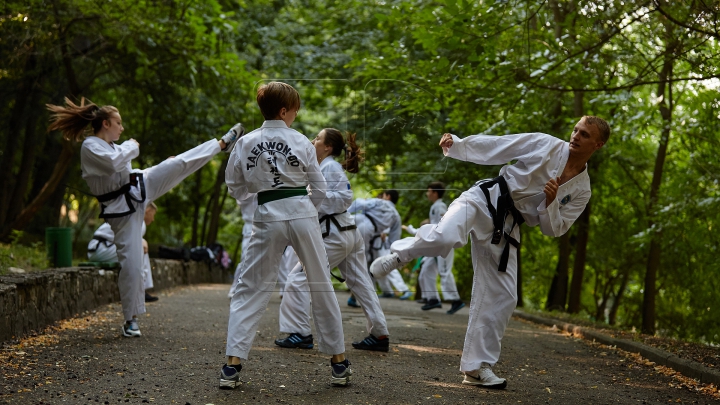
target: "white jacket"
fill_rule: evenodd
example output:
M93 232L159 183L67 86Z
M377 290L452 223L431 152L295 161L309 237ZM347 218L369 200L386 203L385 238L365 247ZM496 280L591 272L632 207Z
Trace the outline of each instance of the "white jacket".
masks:
M586 169L559 187L556 199L547 207L544 186L549 180L560 177L569 158L569 143L541 132L520 134L500 136L480 135L469 136L463 139L452 136L454 142L451 148L445 151L445 155L460 160L486 165L496 165L505 164L500 171L500 175L504 177L516 207L530 227L539 225L543 234L555 237L563 235L580 215L591 197L590 180ZM506 164L514 160L518 161L514 164Z
M281 120L268 120L259 128L241 137L232 151L226 171L226 182L230 194L239 202L244 200L254 193L278 189L282 187L309 187L310 195L291 197L266 203L256 209L253 221L269 222L311 217L316 217L318 213L316 208L325 199L324 180L317 161L315 148L305 136L290 128Z

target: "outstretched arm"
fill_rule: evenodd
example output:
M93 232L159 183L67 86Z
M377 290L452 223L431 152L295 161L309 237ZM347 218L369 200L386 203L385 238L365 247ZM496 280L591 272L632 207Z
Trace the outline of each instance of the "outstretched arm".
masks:
M459 160L486 165L501 165L517 159L519 160L531 158L551 146L563 140L541 133L527 133L501 136L483 135L474 135L461 139L454 135L444 134L439 143L445 155Z

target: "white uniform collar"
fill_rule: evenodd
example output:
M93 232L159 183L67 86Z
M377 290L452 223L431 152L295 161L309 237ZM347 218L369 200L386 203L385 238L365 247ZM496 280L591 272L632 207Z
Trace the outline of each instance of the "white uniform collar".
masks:
M289 128L283 120L265 120L261 127L264 128Z
M320 163L320 166L322 166L328 159L333 160L334 160L335 156L331 155L327 155Z

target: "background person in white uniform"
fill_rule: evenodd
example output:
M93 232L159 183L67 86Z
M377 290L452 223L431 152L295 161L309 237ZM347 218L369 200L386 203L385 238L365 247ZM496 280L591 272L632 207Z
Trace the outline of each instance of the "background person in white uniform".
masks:
M100 201L101 212L100 217L104 218L114 232L118 258L121 268L118 278L118 283L125 322L122 326L122 334L126 337L137 337L141 336L136 316L145 313L142 270L143 252L141 235L146 205L162 196L185 178L203 166L222 150L229 150L243 130L241 124L236 124L221 140L210 140L192 149L145 170L133 170L130 161L139 155L139 143L132 138L120 144L116 144L124 129L119 111L113 106L100 107L92 103L85 104L84 98L78 106L66 98L65 106L47 105L52 114L52 122L48 130L60 130L66 140L83 141L80 152L82 175L92 193ZM92 134L86 137L86 128L92 127Z
M257 193L258 205L253 218L253 229L230 306L226 349L227 363L221 370L220 388L234 388L238 385L242 359L247 359L261 317L276 286L281 256L287 245L291 245L304 265L310 288L313 316L318 336L318 345L321 352L331 354L331 384L336 385L348 385L352 372L344 354L345 350L341 313L329 277L328 260L322 239L317 208L325 198L325 180L321 173L314 146L305 136L289 128L295 119L300 105L300 96L292 86L276 81L258 87L257 101L265 121L261 127L242 137L232 153L226 171L226 181L230 195L238 201L245 200L250 194Z
M364 240L355 225L354 218L347 210L353 199L353 193L348 180L344 172L358 173L361 151L355 141L355 134L348 134L346 140L338 129L326 128L321 131L313 141L322 174L326 181L326 199L317 209L330 269L338 267L342 276L364 311L369 335L361 341L352 343L354 348L362 350L389 351L389 342L387 324L370 276L368 272L364 254L365 246ZM313 348L313 340L310 325L310 310L311 301L306 277L301 264L297 263L294 269L290 272L284 298L280 307L280 331L291 335L283 339L278 339L274 342L279 346L289 348ZM335 156L340 156L344 151L346 160L341 164L335 160Z
M393 288L402 294L398 298L404 300L409 299L412 295L399 270L395 269L384 278L375 279L382 292L382 297L394 297ZM375 254L375 258L386 255L390 253L390 247L395 241L400 239L402 228L402 220L396 208L394 214L394 220L391 226L383 232L380 236L382 244ZM388 189L383 192L380 198L389 201L396 207L399 198L399 193L393 189Z
M436 281L439 273L441 280L441 287L444 299L451 302L451 307L446 313L453 314L466 305L460 298L452 271L454 255L454 249L445 257L423 257L418 279L425 304L421 310L428 310L442 307ZM438 224L447 211L447 206L442 199L445 192L445 185L441 182L431 182L427 188L426 197L432 204L429 213L429 224ZM409 233L413 235L417 232L412 226L402 227Z
M98 262L118 262L118 258L114 241L115 235L108 223L103 223L94 233L93 237L88 244L88 257L89 261ZM143 286L145 298L145 302L153 302L158 300L158 297L150 295L147 290L152 289L154 286L149 258L147 241L143 238L142 241L143 253ZM141 235L144 237L146 231L146 227L153 222L157 211L157 206L152 202L146 207Z
M381 276L416 257L423 255L446 255L454 248L459 248L467 243L467 235L471 235L474 277L469 319L460 367L465 375L464 384L493 388L506 388L507 380L496 377L491 368L499 359L502 338L517 301L517 248L519 244L519 224L524 221L530 226L539 226L543 234L554 237L562 236L581 214L590 198L591 192L587 164L593 153L601 148L609 139L610 129L607 123L598 117L584 116L575 126L569 142L541 133L534 133L500 136L475 135L462 139L450 134L443 134L440 144L446 155L460 160L487 165L504 164L497 178L478 182L452 203L439 224L421 226L414 238L405 238L391 245L392 254L378 259L370 267L374 275ZM512 166L505 163L517 160Z

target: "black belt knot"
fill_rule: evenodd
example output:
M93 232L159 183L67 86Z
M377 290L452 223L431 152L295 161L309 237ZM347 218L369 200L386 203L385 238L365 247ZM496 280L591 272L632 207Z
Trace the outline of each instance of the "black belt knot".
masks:
M505 238L506 244L503 250L499 264L498 271L505 272L509 258L509 248L511 245L517 249L521 243L510 235L515 226L524 223L524 219L515 206L508 188L506 180L501 175L491 180L476 184L484 193L486 200L488 209L492 217L494 228L492 236L491 244L499 244L502 238ZM498 184L500 188L500 194L496 203L497 207L493 206L490 196L489 189ZM508 233L504 231L504 225L508 215L512 215L513 223Z

